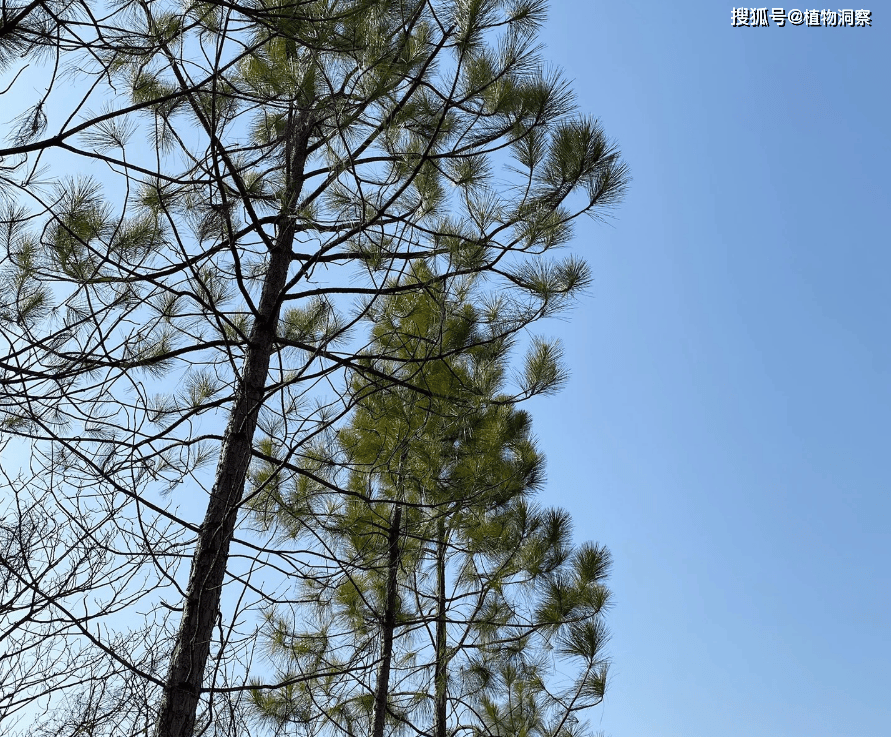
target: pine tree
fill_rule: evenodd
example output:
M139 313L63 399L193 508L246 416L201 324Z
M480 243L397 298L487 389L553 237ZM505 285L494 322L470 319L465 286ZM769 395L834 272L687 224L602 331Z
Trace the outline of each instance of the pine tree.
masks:
M366 327L393 295L459 294L476 309L476 330L459 351L499 344L565 307L589 281L587 266L577 257L554 258L580 215L601 215L620 198L627 178L623 163L596 121L576 112L568 83L543 65L535 39L546 7L540 0L255 0L237 2L43 0L3 7L0 52L15 120L0 154L0 280L0 427L7 452L27 461L5 465L3 531L55 530L58 534L40 553L22 569L17 553L0 558L14 592L0 602L5 649L0 658L0 720L37 703L47 716L25 727L29 733L190 735L238 731L254 662L256 612L278 602L281 577L301 577L317 563L251 526L254 516L241 513L262 490L245 491L252 462L271 462L315 483L320 444L376 392L399 392L409 407L437 394L424 381L423 361L400 354L400 339L367 338ZM547 388L550 347L536 342L515 399ZM387 519L401 558L412 508L389 505ZM335 524L312 502L321 526Z
M570 545L570 519L564 511L539 509L533 498L543 479L543 460L531 438L529 418L502 389L511 341L483 339L478 311L462 300L429 293L391 297L377 314L372 353L390 355L392 379L415 381L432 390L429 396L408 392L395 380L370 392L367 378L358 374L351 385L358 402L349 425L319 451L317 472L324 480L312 485L268 462L254 472L258 514L300 545L317 550L319 565L306 575L294 600L301 602L269 613L267 638L280 667L276 679L289 685L271 692L254 691L257 714L284 734L291 728L314 734L383 736L403 729L439 737L466 731L483 736L531 735L569 737L583 729L577 713L601 701L606 684L605 631L601 615L610 597L604 585L610 554L598 545ZM553 352L529 359L529 378L552 390L562 375ZM551 660L557 654L563 669L573 660L578 667L576 677L556 685ZM332 493L342 475L348 476L343 494Z

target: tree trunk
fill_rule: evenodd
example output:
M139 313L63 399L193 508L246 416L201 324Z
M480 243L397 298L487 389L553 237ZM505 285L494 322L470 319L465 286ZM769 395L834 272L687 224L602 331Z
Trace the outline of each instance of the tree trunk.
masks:
M441 518L438 525L437 544L437 600L434 686L434 716L435 720L434 737L446 737L447 676L447 670L446 593L446 577L445 573L446 553L445 527L444 522Z
M387 584L385 608L382 629L382 641L381 662L376 682L372 737L383 737L384 727L388 701L389 681L396 621L397 593L397 578L399 559L399 541L402 511L401 505L397 505L394 510L388 536Z
M229 556L229 551L252 454L253 439L260 409L263 403L271 356L275 349L275 342L282 302L281 298L291 261L295 224L288 207L296 202L302 188L310 128L299 116L294 131L294 143L285 154L290 170L290 192L277 223L277 230L245 356L243 373L239 383L222 445L220 458L205 517L200 529L192 563L180 627L178 631L160 706L155 737L192 737L214 626L219 611L223 583Z

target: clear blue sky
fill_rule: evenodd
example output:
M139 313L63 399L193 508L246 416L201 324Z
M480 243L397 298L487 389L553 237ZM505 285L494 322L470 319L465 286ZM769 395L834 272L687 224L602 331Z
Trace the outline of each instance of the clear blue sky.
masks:
M611 737L862 737L891 735L891 545L889 487L891 455L891 306L889 96L891 15L874 3L872 28L733 28L729 2L554 2L545 36L546 56L573 77L582 108L598 116L620 144L635 176L628 196L611 223L580 228L575 246L589 257L597 277L590 296L567 323L547 327L564 338L573 376L566 391L533 406L537 432L550 462L546 501L569 507L577 520L577 538L598 538L614 551L613 678L609 696L592 723Z

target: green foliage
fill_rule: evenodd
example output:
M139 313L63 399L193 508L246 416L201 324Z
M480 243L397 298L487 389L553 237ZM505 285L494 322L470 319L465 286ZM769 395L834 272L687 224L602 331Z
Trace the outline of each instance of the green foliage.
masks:
M582 257L564 252L579 216L602 217L624 192L628 171L597 121L577 110L570 85L542 59L537 34L546 14L544 0L285 0L77 3L48 1L10 6L0 29L0 67L10 69L9 126L0 193L0 441L26 446L32 466L8 481L14 517L31 505L44 520L64 520L58 553L36 562L26 598L37 602L14 628L22 649L0 662L0 679L20 703L60 696L32 734L156 734L170 737L253 733L256 714L280 731L382 735L420 730L442 737L455 727L475 734L565 736L584 732L576 713L603 698L607 555L603 547L573 544L568 514L536 505L545 466L520 401L559 390L567 376L559 343L540 337L533 323L569 308L592 281ZM263 675L246 712L248 674L263 674L249 624L263 621L270 655L280 671ZM85 546L104 558L87 571L74 552ZM568 664L566 678L552 672L552 658Z
M265 524L275 523L289 537L308 545L314 539L338 564L320 566L306 579L297 598L306 604L271 618L266 638L282 682L300 673L305 680L277 691L255 691L254 709L269 724L301 723L318 730L369 729L379 688L376 660L387 612L388 546L393 509L400 507L406 517L400 531L394 640L393 691L385 694L389 711L422 730L434 699L445 698L454 717L480 735L547 735L558 720L577 726L576 711L601 701L606 675L606 631L601 617L609 598L604 583L610 564L608 551L594 544L571 545L571 520L565 511L537 509L532 498L543 480L543 459L532 440L530 418L500 391L510 344L480 344L481 315L471 304L441 289L392 296L372 311L374 341L365 352L376 374L356 370L351 387L356 409L327 451L329 459L316 467L328 485L308 494L296 491L305 479L299 469L271 460L258 466L252 481ZM552 387L562 372L552 346L537 341L526 364L532 385ZM563 683L552 675L548 652L581 660L576 681ZM335 688L320 675L348 668L351 682ZM431 679L436 668L450 673L446 690L440 692ZM500 381L479 381L477 371L494 366ZM260 450L269 459L281 457L268 439ZM389 381L383 379L379 355L389 356ZM425 280L430 273L420 268L409 279ZM337 491L338 478L345 477L342 492Z
M307 304L303 306L287 310L283 316L279 334L283 342L305 345L330 345L339 338L343 338L345 326L330 301L323 297L319 296L309 300Z
M172 84L163 80L159 74L145 70L140 70L131 80L132 96L134 103L145 105L156 114L166 118L173 114L184 102L178 94L177 88Z

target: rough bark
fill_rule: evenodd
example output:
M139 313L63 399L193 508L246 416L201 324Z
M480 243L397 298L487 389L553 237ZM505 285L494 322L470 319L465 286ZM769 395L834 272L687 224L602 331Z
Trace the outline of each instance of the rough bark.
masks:
M215 479L193 557L180 627L178 631L160 706L154 737L192 737L215 623L219 612L222 588L229 557L229 550L252 456L252 446L260 408L263 404L271 357L274 351L283 293L292 256L295 226L288 207L296 202L302 188L309 134L308 126L302 116L296 122L292 144L286 154L290 171L287 203L277 221L277 230L245 355L243 371L225 433Z
M375 695L372 737L383 737L389 690L389 678L392 658L394 635L396 623L397 591L397 579L399 559L399 544L402 510L401 505L397 505L394 510L388 535L387 585L385 607L382 625L382 638L381 661L376 684Z
M437 538L437 597L435 663L434 684L434 716L435 722L434 737L446 737L447 676L446 597L446 576L445 572L446 554L446 547L444 522L440 519Z

